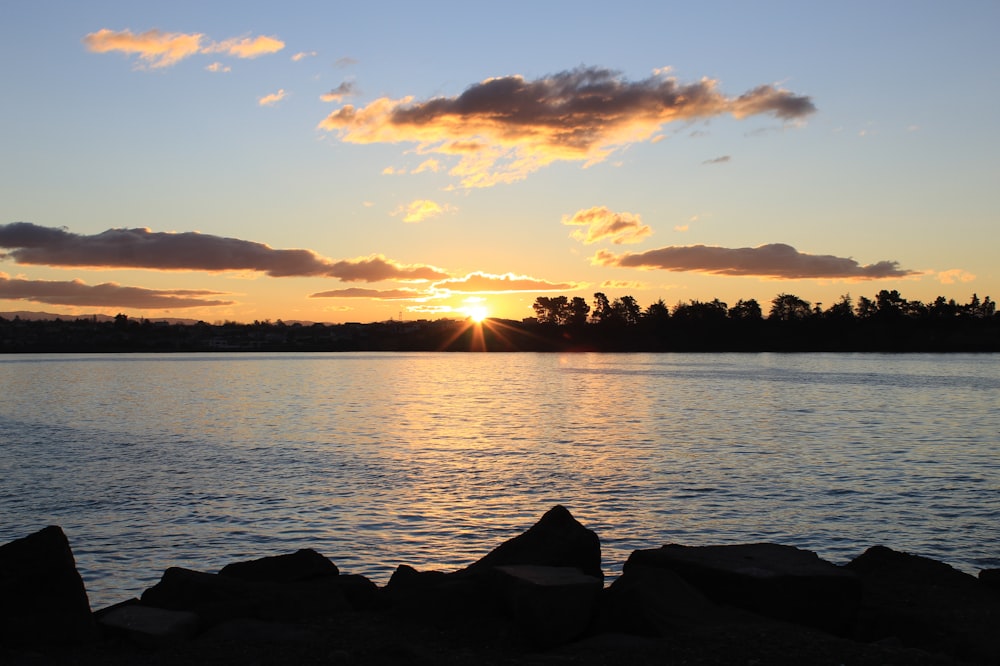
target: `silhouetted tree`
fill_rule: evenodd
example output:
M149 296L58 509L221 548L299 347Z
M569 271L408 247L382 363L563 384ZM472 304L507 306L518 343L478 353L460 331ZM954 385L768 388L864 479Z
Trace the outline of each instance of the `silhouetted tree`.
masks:
M615 319L627 325L634 325L638 323L641 315L641 308L636 300L632 296L626 295L614 300L612 305L612 309L615 314Z
M773 320L784 321L801 320L809 318L812 312L810 303L792 294L780 294L772 300L772 306L770 310L768 318Z
M672 315L673 318L683 321L698 321L707 322L724 320L728 314L728 309L727 304L717 299L710 302L703 302L696 300L691 300L688 304L679 303L675 306Z
M855 318L854 311L851 295L849 293L841 296L839 300L828 308L824 314L825 318L836 320L850 320Z
M564 324L568 322L570 313L568 300L566 296L559 296L557 297L537 297L533 305L533 308L536 314L536 318L540 323L547 324Z
M661 298L647 307L643 314L643 319L653 323L661 323L669 320L670 315L668 307Z
M595 323L605 323L613 318L613 313L611 304L606 295L602 292L596 292L594 295L594 302L591 317Z
M733 306L728 311L728 318L736 320L758 320L762 319L762 311L760 305L755 299L743 300L741 299Z
M582 325L586 323L591 309L584 298L578 296L572 298L568 307L568 319L567 323L574 325Z

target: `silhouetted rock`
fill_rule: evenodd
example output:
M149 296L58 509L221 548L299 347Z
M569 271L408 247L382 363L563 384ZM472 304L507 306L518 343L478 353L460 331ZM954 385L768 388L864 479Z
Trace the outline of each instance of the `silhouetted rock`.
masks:
M987 569L979 571L978 578L981 583L997 592L1000 592L1000 569Z
M249 581L288 583L307 580L327 576L339 576L339 570L333 562L313 549L301 549L293 553L265 557L249 561L232 563L222 568L220 575L233 577Z
M97 631L84 584L76 568L75 561L67 539L59 526L49 526L33 534L0 546L0 645L21 645L38 642L45 643L70 643L90 640L96 637Z
M897 640L906 646L947 653L971 660L1000 663L1000 599L976 578L939 561L898 551L882 546L874 546L844 566L860 575L863 585L863 600L856 636L862 640Z
M670 569L628 563L622 575L605 590L602 607L601 630L648 636L668 636L679 628L717 621L723 611L699 591Z
M580 637L589 629L596 615L599 599L603 586L601 579L582 573L578 568L526 565L507 565L494 568L494 588L502 599L509 616L531 645L545 648L566 643Z
M419 571L408 565L399 565L385 587L385 593L391 606L420 616L461 618L476 615L487 614L493 610L494 604L484 580L459 573L448 573L437 571Z
M160 582L142 594L141 604L171 610L191 611L199 615L205 627L236 618L251 618L265 620L291 620L346 611L351 609L335 577L327 577L292 583L280 583L244 580L239 578L173 567L166 570Z
M199 616L192 612L169 610L139 605L136 600L117 605L103 610L96 614L99 625L111 634L123 637L139 645L147 647L159 647L178 640L190 639L198 633L200 621Z
M860 600L860 582L853 573L821 559L813 552L779 544L760 543L756 544L692 547L669 544L658 549L633 551L624 567L640 566L655 567L671 570L714 602L733 606L766 616L806 625L839 634L846 634L852 629Z
M556 505L542 516L536 524L520 535L505 542L485 556L461 571L471 574L483 573L493 567L508 565L532 565L556 567L575 567L585 574L603 580L604 575L601 566L601 548L599 539L595 532L584 527L562 505Z

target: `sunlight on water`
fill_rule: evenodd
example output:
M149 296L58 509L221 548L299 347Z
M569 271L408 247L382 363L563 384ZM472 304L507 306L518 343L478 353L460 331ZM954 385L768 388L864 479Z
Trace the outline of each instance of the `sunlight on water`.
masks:
M154 583L169 565L214 570L231 561L313 546L344 570L384 583L398 563L446 570L464 566L525 529L556 502L601 536L606 571L614 575L632 550L674 542L694 545L768 540L803 546L841 563L877 543L941 559L968 571L1000 566L1000 372L993 356L876 355L414 354L44 356L0 357L0 542L55 524L64 526L95 607L123 600Z

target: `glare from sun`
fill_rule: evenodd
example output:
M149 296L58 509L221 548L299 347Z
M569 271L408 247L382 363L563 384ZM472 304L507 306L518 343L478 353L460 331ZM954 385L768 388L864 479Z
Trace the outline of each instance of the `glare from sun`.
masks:
M476 323L480 323L487 318L488 314L487 308L483 305L467 306L466 311L469 317Z

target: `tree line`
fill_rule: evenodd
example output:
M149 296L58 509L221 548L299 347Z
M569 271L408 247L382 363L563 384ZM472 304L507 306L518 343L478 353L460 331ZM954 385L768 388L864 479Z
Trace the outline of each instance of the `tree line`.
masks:
M759 321L765 319L762 307L755 299L738 300L732 307L720 300L679 302L671 308L661 298L643 309L633 296L626 295L610 300L602 291L593 295L592 305L581 297L538 297L532 305L537 323L561 326L581 326L586 324L626 326L671 321L686 322ZM854 301L850 294L845 294L836 302L824 309L821 302L811 303L793 294L781 293L771 300L766 319L770 321L841 321L879 319L885 320L908 319L950 319L959 318L988 319L996 316L996 303L988 296L981 299L974 293L967 304L940 296L929 304L903 298L897 290L881 290L871 299L863 296Z

